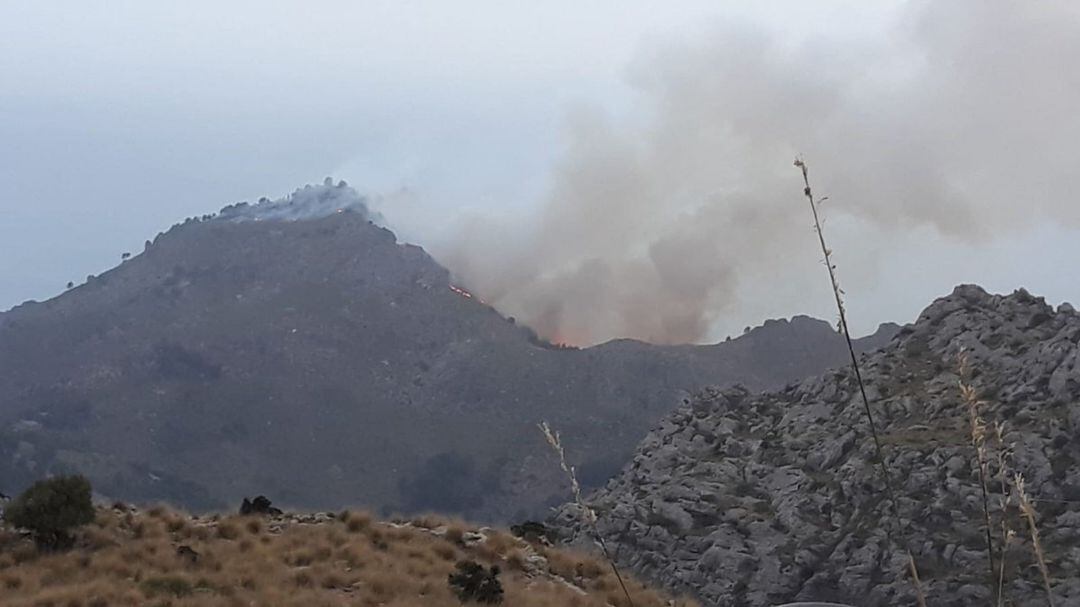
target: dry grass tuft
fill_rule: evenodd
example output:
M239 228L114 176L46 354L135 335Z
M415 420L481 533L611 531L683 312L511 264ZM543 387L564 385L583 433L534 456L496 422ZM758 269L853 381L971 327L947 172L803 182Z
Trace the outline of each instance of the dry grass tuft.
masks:
M971 444L975 451L981 489L987 551L991 574L991 596L998 607L1006 605L1005 586L1009 552L1016 535L1010 516L1010 507L1015 500L1023 526L1027 527L1031 540L1031 547L1045 591L1047 604L1053 607L1050 574L1040 537L1034 504L1027 494L1023 475L1010 469L1012 449L1005 439L1005 424L999 421L992 425L996 455L992 456L988 440L991 426L984 420L983 411L988 403L981 399L971 380L973 375L966 352L961 351L958 360L960 394L969 414ZM990 507L990 477L996 477L999 491L997 508L998 526L994 525ZM998 533L997 561L995 564L992 534ZM991 469L991 464L996 465L996 471Z
M458 524L451 524L445 529L444 538L448 541L456 545L464 545L464 534L465 530L463 526Z
M1021 473L1015 473L1014 484L1022 515L1028 524L1028 528L1032 542L1032 549L1038 565L1046 594L1046 599L1049 606L1053 607L1054 603L1052 596L1051 581L1044 551L1040 539L1035 508L1025 490L1025 480Z
M218 523L216 527L217 535L219 538L227 540L236 540L240 535L240 529L232 520L226 520Z
M261 519L252 517L247 521L244 526L248 533L253 535L257 535L261 533L263 529L263 523Z
M990 511L989 489L988 485L990 475L986 443L987 433L987 426L982 414L985 402L979 398L977 391L971 383L971 370L967 353L962 351L958 357L959 391L968 411L971 443L975 452L981 491L981 497L984 520L984 528L991 594L994 597L998 591L996 580L996 571L992 536L993 528Z
M347 529L351 533L358 533L370 527L372 521L372 517L369 513L363 512L355 512L345 511L338 518L344 522Z

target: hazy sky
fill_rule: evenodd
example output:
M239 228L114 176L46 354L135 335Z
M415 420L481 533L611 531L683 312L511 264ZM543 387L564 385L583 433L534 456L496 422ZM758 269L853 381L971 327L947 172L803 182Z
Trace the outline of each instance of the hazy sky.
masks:
M45 299L109 267L172 223L242 200L279 196L329 175L371 195L399 237L422 245L510 311L551 323L553 311L586 342L622 334L665 340L718 338L769 317L806 313L833 319L826 279L816 259L790 156L802 151L838 210L831 229L854 326L863 332L886 320L910 321L930 300L960 282L977 282L1000 292L1022 286L1055 302L1080 300L1078 216L1066 186L1080 163L1075 60L1080 26L1066 3L949 2L935 8L903 2L407 2L0 1L0 310L28 299ZM642 218L621 233L593 239L587 217L567 243L551 238L579 216L579 205ZM646 288L679 294L645 298L633 290L581 291L582 267L598 259L607 280L635 280L643 259L650 259ZM683 275L664 271L663 264L682 267L686 251L666 244L677 240L725 262ZM536 247L506 242L503 226L547 225L530 233ZM581 182L622 184L618 197L598 196ZM653 328L640 318L660 309L679 311ZM790 182L794 216L777 210ZM747 259L710 241L713 235L746 251ZM684 282L700 277L710 289L688 293ZM777 268L791 254L811 261ZM892 193L868 203L877 187ZM649 196L625 193L648 186Z

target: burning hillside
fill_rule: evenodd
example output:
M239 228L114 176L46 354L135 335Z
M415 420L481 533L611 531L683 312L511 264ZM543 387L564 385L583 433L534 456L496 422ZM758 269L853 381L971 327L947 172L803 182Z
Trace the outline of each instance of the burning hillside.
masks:
M573 430L571 451L587 487L606 481L645 432L687 390L709 383L738 381L754 387L774 386L843 361L844 347L826 322L803 319L773 323L740 339L716 346L663 348L626 340L583 350L554 347L482 303L418 247L398 243L393 233L370 223L350 187L326 184L302 189L281 201L225 210L216 220L187 222L156 238L142 254L48 302L25 305L0 315L0 477L9 493L45 474L69 471L86 473L103 494L131 500L164 500L199 510L223 507L238 493L271 493L292 506L331 508L353 503L384 510L461 512L482 520L504 520L539 514L562 497L564 487L534 427L543 418Z

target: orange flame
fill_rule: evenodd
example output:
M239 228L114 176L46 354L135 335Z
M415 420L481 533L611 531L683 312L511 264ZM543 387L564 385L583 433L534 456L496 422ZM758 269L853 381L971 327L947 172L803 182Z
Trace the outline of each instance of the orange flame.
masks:
M473 297L471 293L453 285L449 285L450 290L462 296L470 299Z
M568 330L564 328L559 328L547 338L548 342L560 348L575 349L579 348L581 344L587 341L581 336L576 336L572 330Z
M464 289L451 284L448 288L455 293L463 297L470 299L475 299L481 303L485 303L481 299L474 297L474 295Z

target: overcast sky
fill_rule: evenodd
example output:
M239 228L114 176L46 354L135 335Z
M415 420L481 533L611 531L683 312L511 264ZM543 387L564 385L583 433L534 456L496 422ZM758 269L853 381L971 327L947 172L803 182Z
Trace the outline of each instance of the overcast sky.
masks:
M731 121L736 135L784 143L765 150L752 141L743 147L771 173L795 178L788 151L804 152L839 208L832 231L854 326L864 333L883 320L910 321L930 301L963 281L1001 292L1023 286L1055 303L1080 300L1078 223L1065 185L1080 164L1073 104L1079 89L1070 43L1080 31L1066 3L1026 3L1034 8L1003 23L982 10L936 10L899 2L648 2L642 1L548 2L260 2L0 1L0 311L28 299L46 299L114 265L172 223L239 201L284 194L330 175L373 197L399 238L420 244L517 313L531 304L499 289L546 301L566 295L565 306L619 306L618 297L548 287L569 284L562 275L501 283L487 278L520 266L487 267L477 256L502 256L498 238L471 238L469 251L461 247L463 221L533 217L581 194L567 165L597 163L618 149L602 145L582 151L582 142L610 136L687 161L675 169L660 163L641 170L696 184L671 196L693 197L693 206L672 206L672 213L701 213L707 201L735 190L774 200L788 183L732 170L731 183L697 179L699 169L685 169L714 147L682 144L681 134ZM708 326L662 336L629 313L617 321L582 315L577 324L604 327L581 338L591 342L621 334L660 339L717 339L768 318L804 313L833 319L825 274L784 274L766 263L731 263L691 313ZM611 263L607 276L620 276L631 249L517 253L574 268L593 256ZM890 202L858 208L867 190L848 184L866 174L868 183L922 199L909 214L889 215ZM775 234L804 256L815 256L813 235L808 229ZM957 71L946 74L911 64L923 44ZM808 104L806 120L830 124L838 144L790 120ZM923 186L925 168L908 159L937 154L941 182ZM725 239L732 239L743 213L714 216ZM684 233L675 221L661 234L642 234L653 256L664 237ZM790 98L774 106L729 92L744 89ZM627 214L650 204L649 226L665 198L655 196L627 205ZM972 98L940 82L956 78L986 93ZM885 180L867 158L902 164ZM672 111L701 121L672 129ZM982 203L990 220L967 229L965 217L982 217ZM1031 73L1012 85L993 76ZM1011 85L1019 101L996 101ZM842 103L830 100L833 85L845 91ZM963 198L949 218L936 212ZM702 255L734 256L731 250L707 249ZM663 274L650 290L675 284ZM921 106L924 99L939 94L946 102ZM996 15L1009 3L988 1ZM980 186L1002 194L989 201ZM801 204L795 180L791 205ZM979 155L1008 147L984 162ZM973 41L957 51L955 39Z

